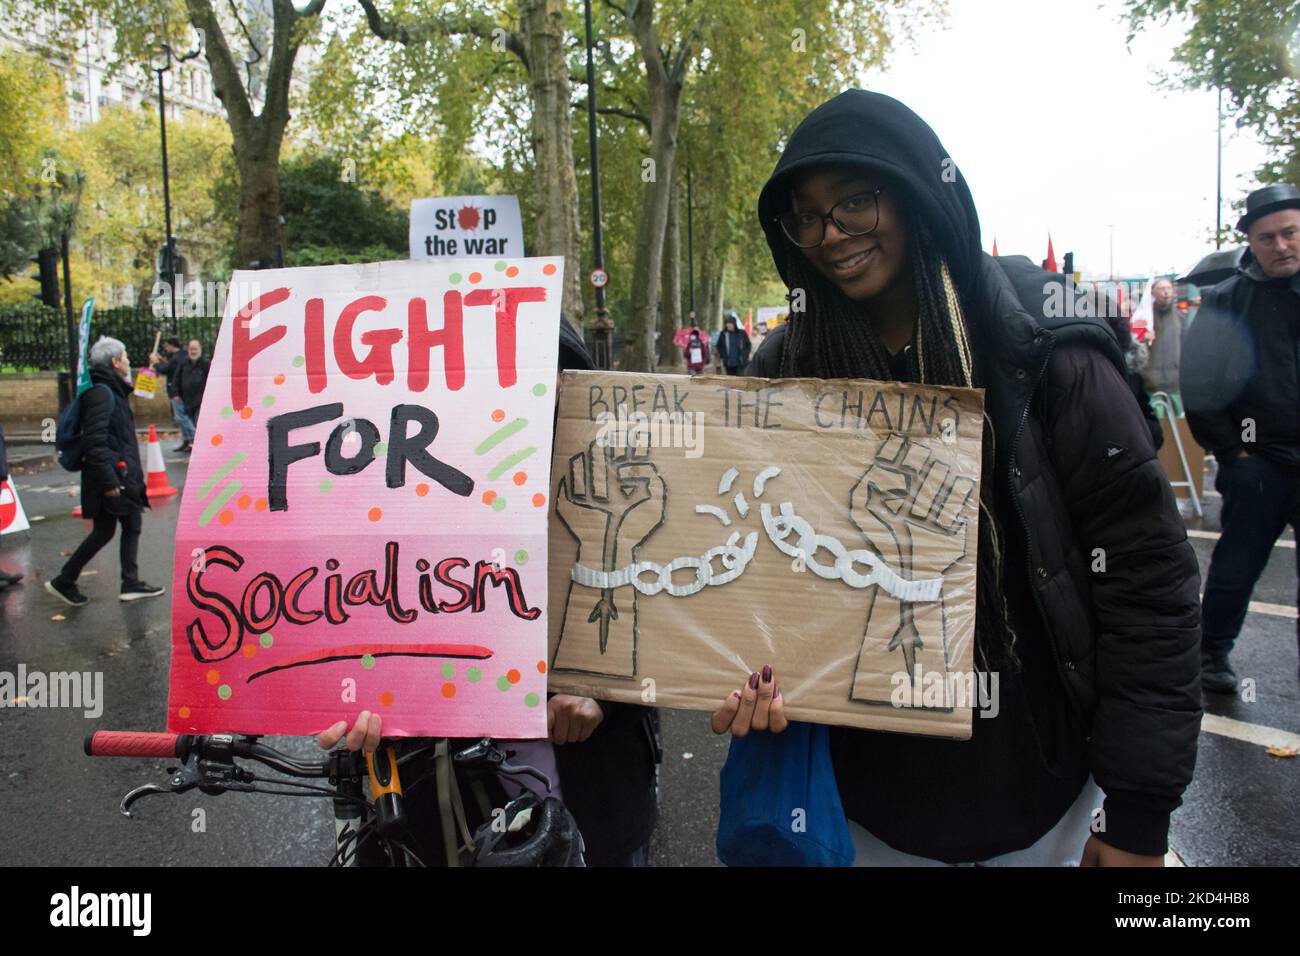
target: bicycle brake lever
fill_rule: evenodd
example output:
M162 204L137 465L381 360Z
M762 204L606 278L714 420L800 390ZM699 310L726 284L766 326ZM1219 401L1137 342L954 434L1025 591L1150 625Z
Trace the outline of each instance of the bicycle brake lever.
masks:
M550 778L543 772L533 767L526 765L513 765L503 760L499 766L499 772L516 776L527 775L534 777L545 786L548 793L552 790L552 784Z
M119 807L121 814L129 818L133 818L131 806L146 795L171 793L176 792L151 783L136 788L127 793L120 802Z

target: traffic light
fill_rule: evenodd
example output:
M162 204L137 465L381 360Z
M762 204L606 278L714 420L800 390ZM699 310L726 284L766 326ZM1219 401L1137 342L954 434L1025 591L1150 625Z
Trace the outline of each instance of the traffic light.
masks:
M58 250L54 247L48 247L38 251L36 256L31 257L31 261L37 264L39 270L30 276L40 284L40 291L31 295L46 305L58 309L60 287L57 273L58 261Z

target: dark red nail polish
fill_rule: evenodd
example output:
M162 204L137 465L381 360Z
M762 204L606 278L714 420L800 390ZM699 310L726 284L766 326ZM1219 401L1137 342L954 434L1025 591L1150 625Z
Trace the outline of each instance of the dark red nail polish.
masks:
M752 672L749 682L749 687L756 690L759 684L760 676L758 672Z
M772 669L770 665L765 665L762 674L762 680L766 683L771 682L772 678Z

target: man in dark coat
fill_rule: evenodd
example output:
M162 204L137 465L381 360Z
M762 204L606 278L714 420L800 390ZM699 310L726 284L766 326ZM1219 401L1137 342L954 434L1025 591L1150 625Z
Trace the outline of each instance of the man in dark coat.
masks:
M162 342L163 354L154 353L150 357L153 370L167 379L167 392L174 421L180 429L183 443L174 450L184 452L191 450L195 431L194 422L185 413L184 404L179 395L178 368L186 356L177 337L169 337Z
M1221 514L1222 535L1214 549L1203 598L1202 686L1214 692L1235 693L1238 681L1227 659L1243 624L1253 589L1279 536L1288 524L1300 532L1300 190L1291 185L1272 185L1251 193L1237 228L1247 234L1249 246L1235 275L1204 291L1202 305L1184 340L1180 382L1189 425L1199 444L1212 451L1219 465L1215 484L1223 499Z
M202 346L198 340L192 340L188 343L186 355L176 365L177 391L182 403L185 416L193 423L192 428L197 424L201 403L210 367L210 361L202 355ZM188 450L192 444L192 429L191 440L186 442L181 450Z
M46 582L46 589L69 605L81 606L89 600L77 587L77 581L85 565L112 539L119 523L122 528L120 555L122 584L119 600L130 601L164 594L164 589L139 580L137 557L143 509L149 507L129 397L132 391L131 366L122 341L101 336L89 352L91 388L81 395L82 467L82 516L93 521L92 531L72 555L56 577Z
M733 311L729 311L725 319L723 331L719 333L715 346L715 350L722 362L728 375L740 375L750 359L751 344L748 335L740 328L738 315Z

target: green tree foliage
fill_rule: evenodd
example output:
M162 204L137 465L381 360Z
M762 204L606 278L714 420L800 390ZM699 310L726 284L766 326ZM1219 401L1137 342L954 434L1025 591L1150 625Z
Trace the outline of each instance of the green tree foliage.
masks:
M1130 39L1147 24L1181 18L1189 22L1188 34L1174 51L1174 61L1179 65L1175 80L1190 88L1213 89L1223 87L1226 109L1235 116L1238 127L1251 127L1271 150L1272 160L1257 172L1261 182L1300 182L1300 4L1293 0L1127 0Z
M311 265L335 262L405 258L407 254L408 224L406 211L396 207L375 189L360 186L356 181L355 170L335 157L305 154L282 163L280 174L281 201L289 250L288 265Z

